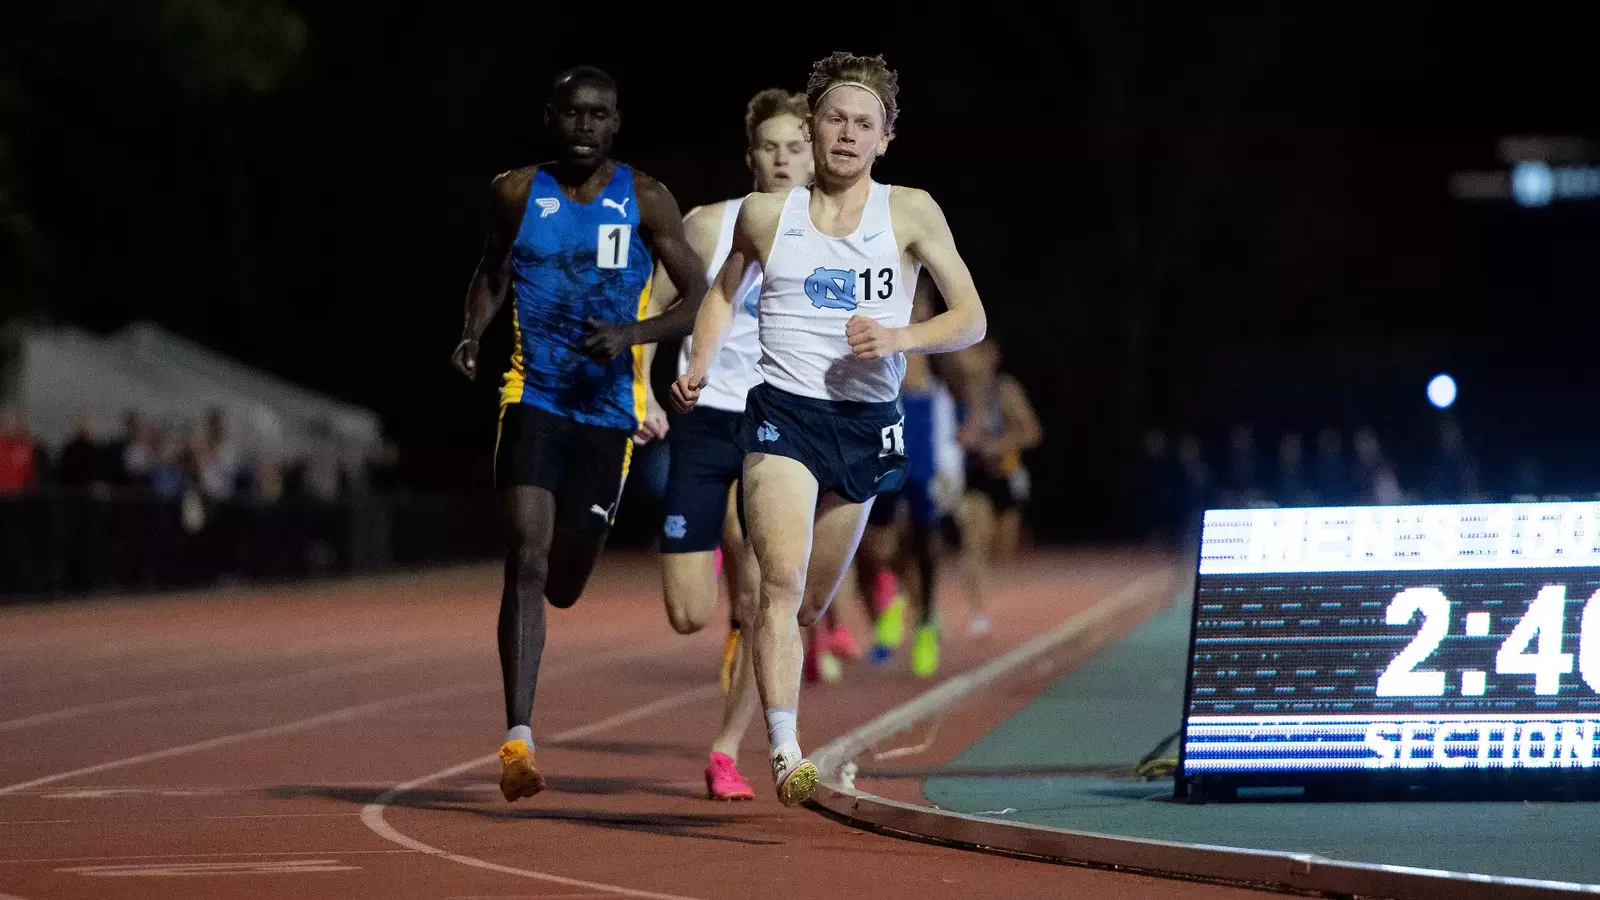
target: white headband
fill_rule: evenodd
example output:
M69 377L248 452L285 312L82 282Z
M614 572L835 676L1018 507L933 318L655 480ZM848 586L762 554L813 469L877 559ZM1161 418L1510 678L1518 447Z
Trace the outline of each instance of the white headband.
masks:
M886 104L876 90L866 84L856 81L839 81L832 84L818 97L816 106L820 107L824 98L833 90L845 86L851 86L860 88L868 92L879 102L884 121L884 128L888 127Z

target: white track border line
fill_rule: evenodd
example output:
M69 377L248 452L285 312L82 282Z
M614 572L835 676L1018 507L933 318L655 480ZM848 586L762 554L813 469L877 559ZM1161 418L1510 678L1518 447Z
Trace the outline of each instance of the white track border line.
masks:
M357 676L390 667L416 663L420 655L413 651L404 651L353 662L349 661L319 666L297 672L291 672L199 688L181 688L147 693L123 698L35 713L0 722L0 733L8 731L51 723L96 713L116 712L201 698L292 686L305 682L315 682L343 676Z
M1041 657L1111 619L1149 603L1157 586L1172 585L1172 577L1148 575L1128 585L1087 611L1072 617L1047 633L973 671L959 675L834 741L813 757L823 779L811 802L849 820L924 838L1065 862L1133 869L1151 873L1280 886L1300 891L1379 896L1405 900L1525 900L1600 894L1600 885L1518 878L1343 861L1309 854L1164 841L1009 822L901 802L855 789L855 756L945 710L961 699L998 684Z
M695 900L683 896L633 889L617 885L580 880L527 869L521 869L451 852L424 843L398 831L384 819L384 810L397 796L432 782L444 779L492 763L498 758L496 753L490 753L395 786L380 795L362 809L361 820L368 828L384 839L414 851L475 868L537 880L612 896L643 898L647 900ZM604 719L560 732L543 740L550 745L558 745L652 716L721 693L716 685L705 685L642 705Z
M262 728L225 735L52 774L0 787L0 795L15 793L39 786L97 773L261 739L290 734L398 707L487 689L482 681L475 681L343 707L316 715Z

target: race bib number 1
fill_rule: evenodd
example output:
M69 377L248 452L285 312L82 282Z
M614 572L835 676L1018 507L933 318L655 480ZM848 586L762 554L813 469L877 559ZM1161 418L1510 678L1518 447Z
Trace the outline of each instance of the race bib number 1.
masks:
M609 224L599 226L598 233L596 266L602 269L621 269L627 267L631 233L631 224Z

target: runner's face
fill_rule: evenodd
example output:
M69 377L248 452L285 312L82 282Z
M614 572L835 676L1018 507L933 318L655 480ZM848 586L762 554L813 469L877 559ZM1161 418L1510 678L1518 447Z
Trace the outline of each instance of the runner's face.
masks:
M884 132L883 111L875 95L864 89L853 86L844 86L827 91L813 117L813 153L817 171L839 179L855 178L868 171L876 157L886 151L890 136Z
M581 166L592 166L609 156L614 138L620 125L615 90L585 82L579 82L571 87L547 108L546 120L557 146L560 158L564 162Z
M747 154L747 161L755 178L757 189L764 192L782 191L797 186L808 184L811 179L813 163L801 118L790 114L782 114L768 119L757 126L753 143Z

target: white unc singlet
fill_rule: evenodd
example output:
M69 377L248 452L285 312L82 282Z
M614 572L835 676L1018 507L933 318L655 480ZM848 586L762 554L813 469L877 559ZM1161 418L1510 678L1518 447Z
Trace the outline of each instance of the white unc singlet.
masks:
M759 303L760 376L773 387L800 396L837 401L889 402L898 399L906 365L902 354L878 360L856 359L849 345L845 325L854 314L871 317L890 329L908 325L920 264L905 273L891 219L888 185L872 182L859 227L847 237L835 238L824 235L812 223L809 211L810 188L795 187L786 199L766 265Z
M752 261L747 268L736 296L732 299L732 323L717 355L711 362L698 404L729 412L744 412L748 390L762 380L756 368L759 356L757 305L762 283L760 266ZM737 198L725 202L717 246L707 270L708 280L713 286L730 251L737 219L744 198ZM692 350L692 335L683 340L678 363L678 375L687 370Z

